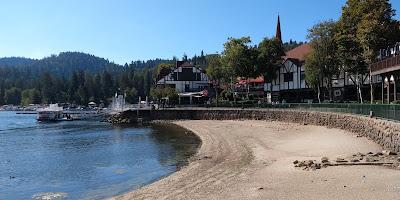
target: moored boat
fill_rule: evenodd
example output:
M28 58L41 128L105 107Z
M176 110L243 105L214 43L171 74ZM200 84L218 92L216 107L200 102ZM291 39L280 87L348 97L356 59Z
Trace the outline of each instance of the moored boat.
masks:
M58 104L50 104L49 107L37 110L38 115L37 120L40 121L61 121L63 118L64 117L63 112L63 108L58 106Z

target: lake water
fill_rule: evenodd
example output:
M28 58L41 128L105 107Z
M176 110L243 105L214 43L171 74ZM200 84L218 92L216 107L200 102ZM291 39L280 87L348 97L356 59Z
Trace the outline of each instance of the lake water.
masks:
M38 123L35 119L37 115L18 115L12 112L0 112L0 199L101 199L124 193L155 181L174 172L187 161L189 157L195 153L200 143L198 138L180 128L170 125L164 125L144 127L117 127L106 123L95 121L73 121L53 123Z

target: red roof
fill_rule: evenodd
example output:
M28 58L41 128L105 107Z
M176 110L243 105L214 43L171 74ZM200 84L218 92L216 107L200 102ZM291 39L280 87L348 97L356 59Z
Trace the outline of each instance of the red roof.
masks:
M312 47L308 44L303 44L287 52L286 51L286 56L282 57L285 59L296 59L300 61L304 61L305 60L305 56L311 52L312 51Z
M248 82L246 79L238 78L238 84L242 84L253 83L264 83L264 79L263 76L260 76L254 79L255 78L249 78Z

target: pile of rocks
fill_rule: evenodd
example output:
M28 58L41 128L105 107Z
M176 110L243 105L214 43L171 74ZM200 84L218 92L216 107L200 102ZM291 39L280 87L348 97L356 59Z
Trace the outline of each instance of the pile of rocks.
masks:
M320 161L313 160L309 160L301 161L295 160L293 163L296 167L301 168L304 170L314 170L319 169L330 166L363 165L376 165L387 166L393 168L400 169L400 157L395 152L384 150L385 151L374 153L370 152L366 154L361 153L357 153L346 157L339 157L334 160L330 160L326 157L322 157Z
M319 163L315 160L311 160L299 161L297 160L293 162L295 165L295 167L300 167L304 170L312 170L321 169L322 165L324 167L327 167L321 163Z
M132 120L129 118L122 116L120 115L122 114L117 114L113 115L107 118L107 122L114 124L128 124L132 123Z

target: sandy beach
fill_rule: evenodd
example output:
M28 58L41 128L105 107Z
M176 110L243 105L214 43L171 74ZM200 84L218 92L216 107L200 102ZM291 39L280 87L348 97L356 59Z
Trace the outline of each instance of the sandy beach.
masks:
M332 159L360 152L364 153L381 151L381 147L373 142L346 131L317 126L278 122L254 121L199 121L179 121L175 123L196 133L202 139L202 145L197 154L191 159L190 164L179 171L154 183L129 193L113 198L118 200L133 199L398 199L400 192L400 171L380 166L337 166L307 171L294 167L293 160L319 159L326 156Z

